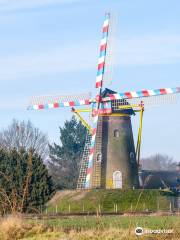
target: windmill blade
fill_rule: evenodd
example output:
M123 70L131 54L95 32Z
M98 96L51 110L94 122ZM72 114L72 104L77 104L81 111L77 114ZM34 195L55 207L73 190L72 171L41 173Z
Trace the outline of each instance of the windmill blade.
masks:
M178 100L178 99L180 96L178 93L176 93L174 94L158 95L147 97L132 98L127 100L123 99L119 99L115 100L112 101L112 106L114 110L118 110L120 105L124 107L127 105L135 106L144 104L145 108L153 107L157 107L162 105L173 104L177 104Z
M166 88L151 90L133 91L123 93L111 94L107 97L102 99L103 102L115 100L119 100L128 99L128 101L131 101L132 99L143 100L147 102L148 104L148 98L154 98L154 103L157 98L155 97L162 96L171 95L180 93L180 87L175 87L177 88ZM149 101L150 103L150 100Z
M106 52L108 35L109 27L110 14L108 13L105 14L105 19L103 24L102 37L100 44L100 53L98 61L98 68L97 72L96 83L95 85L98 90L96 100L97 101L95 105L95 113L93 117L93 128L90 148L88 162L87 174L86 177L85 188L90 188L92 179L92 175L93 161L95 149L95 143L97 130L98 122L99 110L101 103L101 97L100 97L102 89L105 66Z
M97 88L101 89L103 84L103 80L105 68L106 53L107 47L108 38L109 28L110 14L108 13L106 14L105 15L105 19L103 25L102 34L102 38L100 44L100 52L98 62L98 69L96 79L96 88Z
M116 65L117 53L118 52L117 47L117 33L118 19L117 14L113 13L113 15L111 12L111 16L109 20L109 30L107 43L106 56L106 65L104 73L103 81L103 85L109 86L110 85L111 85L114 74L115 69Z
M171 94L161 95L146 97L137 98L129 99L128 101L130 105L136 105L141 103L142 101L143 103L143 104L146 108L151 107L157 107L162 105L173 104L177 104L179 96L179 94L175 93L177 94Z
M75 106L88 105L91 103L90 99L91 95L90 93L83 93L85 94L67 95L53 95L41 96L31 97L29 101L28 111L29 110L37 110L54 108L65 107L71 107Z

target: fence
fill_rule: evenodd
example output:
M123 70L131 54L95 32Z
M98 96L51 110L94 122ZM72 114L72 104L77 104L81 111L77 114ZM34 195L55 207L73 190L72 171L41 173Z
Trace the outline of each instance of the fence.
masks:
M58 205L55 204L50 206L41 207L38 209L38 213L45 214L79 214L77 213L84 214L102 214L106 213L113 214L117 214L129 212L130 213L137 212L142 212L146 213L163 211L168 212L180 212L180 197L158 197L156 201L157 202L145 202L141 201L141 202L137 204L127 203L119 203L111 202L107 204L101 203L99 203L93 206L85 203L81 204L77 203L68 203L64 205L63 203L62 206L60 201Z

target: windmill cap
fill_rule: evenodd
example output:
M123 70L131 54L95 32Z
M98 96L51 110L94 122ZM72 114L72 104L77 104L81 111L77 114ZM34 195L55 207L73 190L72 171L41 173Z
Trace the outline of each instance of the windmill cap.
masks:
M113 114L114 113L119 113L131 115L135 115L135 113L133 109L134 108L124 109L115 109L112 104L111 105ZM101 97L104 98L108 97L111 94L116 94L118 93L110 89L106 88L105 88L103 92L101 93ZM120 105L130 105L127 100L124 99L120 101L123 103ZM113 103L114 103L118 101L119 100L113 100L110 102Z

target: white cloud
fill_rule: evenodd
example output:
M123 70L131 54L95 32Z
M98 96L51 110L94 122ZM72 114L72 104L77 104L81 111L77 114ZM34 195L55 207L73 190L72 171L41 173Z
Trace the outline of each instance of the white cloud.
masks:
M169 64L173 63L178 62L180 61L180 35L176 34L159 34L149 35L134 37L120 41L120 52L119 56L120 60L120 64L125 65L144 65L165 64Z
M98 53L98 46L96 46L94 42L86 42L82 43L78 43L74 45L67 45L63 47L58 47L50 48L45 52L37 52L8 56L0 57L0 80L15 79L20 79L28 76L33 77L48 74L58 74L68 72L78 72L83 70L96 69ZM118 55L117 64L124 66L142 66L146 65L169 64L180 62L180 35L164 35L160 34L156 35L136 37L121 40L119 44L120 48Z
M95 68L96 62L96 47L94 52L87 43L85 44L79 44L71 46L67 46L62 48L50 49L45 52L27 53L28 54L10 56L4 57L6 56L0 58L0 80L16 79L21 78L28 76L36 76L48 74L52 74L69 72L73 72L90 69L94 66Z
M6 11L11 11L16 10L27 9L39 7L44 6L56 4L67 4L81 1L79 0L0 0L0 10L1 12Z

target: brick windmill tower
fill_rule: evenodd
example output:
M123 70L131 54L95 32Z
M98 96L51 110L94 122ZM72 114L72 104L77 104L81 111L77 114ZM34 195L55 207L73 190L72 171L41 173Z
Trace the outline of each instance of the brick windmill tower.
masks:
M157 99L169 96L171 97L180 92L180 88L167 88L152 90L133 91L122 93L118 93L104 87L104 75L106 71L106 63L109 45L109 41L108 39L110 27L110 14L106 12L103 26L102 37L100 44L100 53L98 61L98 67L95 88L96 86L97 92L95 98L91 98L89 94L71 95L65 95L34 97L30 100L28 110L37 110L55 108L70 107L75 114L79 117L82 122L88 129L87 140L85 146L81 164L77 186L78 189L101 188L111 189L112 188L138 188L139 184L138 169L140 153L140 145L142 128L139 129L137 148L135 149L131 121L131 117L138 111L140 111L140 122L142 126L142 117L145 104L149 104L150 101L157 101ZM93 118L92 124L90 126L82 117L80 112L90 112ZM87 108L82 108L82 106L87 106Z
M106 109L100 109L99 112L98 121L96 131L96 141L95 141L93 158L92 171L90 178L86 177L86 184L90 185L93 188L138 188L139 186L138 169L138 165L136 160L136 156L131 121L131 116L136 114L135 113L132 108L126 109L118 109L118 107L129 103L124 100L114 100L110 102L110 106ZM106 98L111 94L115 94L115 92L106 88L101 95L102 98Z

